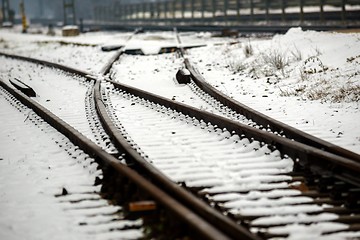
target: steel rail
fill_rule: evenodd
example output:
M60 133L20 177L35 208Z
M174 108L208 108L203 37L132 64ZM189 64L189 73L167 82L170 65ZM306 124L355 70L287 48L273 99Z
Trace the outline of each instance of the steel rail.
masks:
M221 128L225 128L231 132L266 143L276 148L283 154L288 155L294 159L299 159L300 164L322 175L332 175L349 183L360 186L359 174L360 170L360 164L349 159L325 152L310 146L295 142L285 138L243 125L225 118L192 108L185 105L177 103L147 92L111 81L110 82L116 87L130 93L178 111L190 116L214 124ZM140 157L138 153L123 139L120 149L122 149L126 155L130 160L139 160L138 165L145 169L146 165L150 165L150 170L146 170L148 174L153 176L157 180L163 178L162 174L156 169ZM258 236L255 236L246 229L240 226L241 234L245 234L245 237L234 231L239 227L236 223L236 228L230 227L228 237L236 239L243 236L243 239L258 239ZM92 76L85 72L77 70L77 74L90 79L96 80L96 77ZM102 112L106 111L104 103L100 100L98 103L97 110ZM192 204L188 204L186 199L183 203L187 209L192 208ZM215 218L209 223L215 226L220 224ZM100 89L100 82L96 81L96 86L94 91L99 91L95 89ZM101 94L95 92L96 98L101 99ZM212 211L216 210L203 203ZM65 72L72 68L62 68ZM208 214L205 209L203 219ZM37 60L39 64L44 64L41 60ZM230 226L235 223L228 219L231 223ZM123 138L120 133L119 139ZM21 60L27 60L25 57ZM172 193L166 189L172 196ZM223 217L227 218L218 212ZM173 183L171 185L177 185Z
M347 158L352 159L360 163L360 155L336 145L304 132L272 118L249 107L231 98L217 89L207 82L204 78L191 63L189 59L186 56L185 48L179 48L180 53L184 60L185 66L190 72L192 79L199 88L227 107L240 114L250 119L266 128L270 128L273 132L277 132L284 135L288 138L319 149L341 156ZM181 41L179 34L175 34L180 45Z
M44 60L37 59L35 58L22 56L14 54L9 54L1 52L0 51L0 56L3 56L9 58L16 59L28 62L30 62L42 65L49 67L57 68L58 69L75 74L80 76L85 77L92 74L88 72L80 70L67 66L51 62Z
M45 60L41 60L36 58L22 56L14 54L11 54L0 52L0 56L8 57L9 58L21 60L38 64L63 70L64 71L79 75L86 78L90 76L94 76L91 78L97 78L92 73L81 70L67 66L59 64ZM125 48L121 48L115 53L100 71L101 76L102 75L106 75L110 70L114 62L119 59L119 58L123 53ZM135 35L141 30L137 29L124 41L126 42L130 41L133 37Z
M181 199L182 202L185 201L185 205L195 212L209 221L227 234L233 239L258 239L258 237L251 233L246 229L214 209L175 183L163 174L151 164L146 161L137 151L130 146L125 138L124 138L110 118L106 110L106 106L102 100L101 93L101 81L96 81L94 89L94 100L96 109L99 117L105 130L117 148L126 153L125 158L131 160L131 162L137 163L142 169L144 171L157 181L159 185L165 187L165 189L176 196ZM124 52L122 47L117 53L113 59L113 62L109 61L102 71L104 77L109 72L113 64Z
M211 223L215 225L234 239L240 238L241 239L258 239L246 229L214 209L198 198L171 180L157 169L152 164L148 162L134 149L130 145L124 137L118 130L107 113L105 104L102 99L100 89L101 87L100 82L96 82L94 98L95 98L95 105L105 130L112 140L117 148L126 153L125 158L130 159L132 163L134 163L149 175L156 180L156 182L177 198L193 211L206 219Z
M360 162L344 157L295 141L261 130L240 123L221 116L204 111L198 109L184 104L171 101L165 98L131 86L108 80L111 83L117 88L139 97L172 109L199 120L212 123L222 129L227 129L229 132L265 143L280 151L283 156L287 155L294 160L299 160L300 164L311 169L313 171L322 175L330 174L349 183L360 186Z
M88 72L67 66L48 61L44 60L37 59L35 58L22 56L14 54L9 54L1 52L0 51L0 56L21 60L34 63L39 64L50 67L53 67L58 69L85 77L92 76L93 74ZM119 58L123 53L125 48L121 48L115 53L100 71L101 76L102 75L106 75L110 70L114 62L119 59ZM134 32L124 41L126 42L130 41L133 37L135 35L139 33L140 29L135 29Z
M45 66L57 68L67 72L79 75L88 79L89 80L95 80L95 85L99 85L99 81L96 78L96 76L94 76L84 71L65 66L59 64L55 64L51 62L46 61L33 58L26 57L15 55L8 54L4 54L0 53L0 55L10 58L18 59L24 61L32 62L38 64L45 65ZM85 144L85 140L80 140L80 142L76 143L79 147L83 148L85 145L87 150L89 147L86 145L91 143L91 144L95 146L97 146L90 141L91 140L87 140ZM225 239L227 238L222 238L220 235L215 233L213 234L208 235L210 236L203 236L207 239L216 239L220 236L220 239ZM6 89L10 88L10 90L15 91L13 92L15 93L11 92L13 95L19 91L8 87L5 82L0 81L0 85L4 85ZM68 132L70 132L70 137L71 135L74 139L77 134L78 134L82 135L74 129ZM206 223L202 223L199 221L193 223L196 225L206 226L208 224ZM117 53L118 56L113 58L115 62L120 56L123 53L119 51L120 54ZM96 155L92 149L90 147L89 155ZM204 231L202 229L198 230L202 235L205 231L207 235L208 230ZM109 61L106 68L110 69L112 65ZM68 126L66 128L62 127L59 125L62 130L63 128L67 131L67 128L71 128L72 127L64 123ZM45 108L41 108L40 104L38 107L45 111L43 112L49 112ZM247 238L243 238L246 239L255 239L257 238L253 238L251 235ZM131 150L131 146L128 146L127 151L124 152L126 152ZM63 121L55 116L54 116L59 122ZM187 215L192 215L190 214L189 214L185 211L179 211L182 212L187 213ZM214 230L212 230L208 232L214 232ZM55 121L54 125L55 124L59 124ZM97 149L102 149L99 147L97 147ZM191 217L195 219L197 218L195 217ZM216 237L212 238L212 235ZM74 131L76 133L71 133ZM107 160L104 162L107 163ZM187 219L184 220L187 221ZM21 94L23 93L18 93ZM59 129L58 130L61 132ZM85 138L87 137L82 137Z
M101 96L101 85L100 81L96 81L94 89L94 102L100 119L105 130L117 148L126 153L126 159L131 159L132 162L139 164L143 171L152 176L157 181L159 185L164 187L168 191L184 201L187 207L194 211L209 221L234 239L258 239L258 237L251 233L246 229L214 209L175 183L163 174L151 164L144 160L142 156L128 144L127 140L122 135L112 121L107 113L106 108ZM113 58L113 63L110 60L104 68L103 75L105 75L109 72L114 62L124 53L123 49L119 49L117 56Z
M61 69L65 71L80 75L88 79L92 79L92 80L96 79L96 76L94 76L89 73L59 64L53 63L44 60L34 59L36 58L25 57L17 55L2 53L0 51L0 55L11 58L20 59L18 60L28 61L52 67ZM291 151L295 151L294 153L289 155L288 153L288 155L293 157L293 159L299 158L298 157L299 153L295 154L296 150L295 150L293 145L289 150ZM246 112L254 113L246 106L241 106L239 110ZM319 162L321 161L319 160L310 160L310 159L306 161L302 161L303 163L308 165L313 163L312 161ZM255 138L258 139L262 139L261 135L263 134L268 135L268 133L263 132L265 131L261 131L256 134L259 138ZM139 90L135 90L135 88L132 88L128 86L123 85L121 86L130 90L132 89L136 92L146 92ZM340 161L343 162L348 162L350 161L349 160L354 158L351 158L343 157L339 156L341 160L342 159L347 159L347 161ZM166 102L166 99L157 96L153 99L156 101L158 99L162 99ZM235 101L233 99L229 99L225 95L225 100L231 102ZM354 179L354 175L350 174L342 174L348 176ZM214 89L208 84L204 84L204 86L208 86L210 90L211 89ZM218 125L218 126L222 126L225 121L221 122L221 120ZM325 153L321 150L327 150L320 147L319 152ZM340 170L335 168L337 167L332 167L331 169L339 171ZM357 180L353 182L357 184L358 186L359 180ZM354 160L358 163L359 163L358 157ZM119 85L120 86L121 84L113 82L115 85ZM238 106L236 102L234 103L233 103L235 107ZM250 127L242 125L245 129ZM153 94L147 93L151 96L156 96ZM264 114L259 113L260 117ZM196 73L196 72L193 68L192 71ZM316 155L313 159L317 159ZM302 145L307 144L306 140L304 144ZM198 73L196 75L201 77ZM294 144L296 142L290 141ZM268 117L264 115L266 119ZM351 161L350 162L354 163L355 162ZM196 109L192 110L196 111ZM270 143L272 142L270 139ZM316 149L310 148L314 150ZM359 156L354 153L357 156L355 157ZM300 156L302 155L304 154L300 154ZM217 91L216 89L213 90ZM337 147L336 145L333 146ZM280 121L279 124L281 124ZM296 140L298 139L293 139ZM304 158L307 159L309 158ZM319 158L322 159L324 158Z
M11 94L23 104L31 109L53 127L69 139L73 143L81 148L84 152L97 159L100 163L111 167L120 174L128 178L145 191L164 207L185 222L192 230L196 231L199 235L205 239L230 239L228 236L221 232L215 227L186 207L168 194L136 172L120 162L119 160L102 149L75 129L45 108L38 103L19 91L8 86L4 81L0 80L0 86L2 87ZM252 240L256 238L248 238Z

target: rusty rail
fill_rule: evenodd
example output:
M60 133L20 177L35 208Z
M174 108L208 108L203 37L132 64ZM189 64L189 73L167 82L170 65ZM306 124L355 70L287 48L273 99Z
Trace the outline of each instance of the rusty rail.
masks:
M88 139L72 127L46 109L38 103L25 95L18 90L14 89L7 85L4 81L0 80L0 86L2 87L11 94L23 104L30 108L48 123L64 135L73 143L81 148L85 152L98 160L101 164L112 167L115 171L131 180L163 206L177 217L186 223L190 229L196 231L199 235L205 239L228 239L230 238L215 227L186 207L181 203L143 177L139 174L122 163L113 156L109 154ZM251 240L256 238L247 238Z
M227 233L222 232L217 226L218 222L212 223L205 219L180 201L171 196L168 192L163 189L156 186L135 171L123 164L116 158L102 149L94 143L88 139L75 129L45 108L18 90L11 87L0 79L0 86L2 87L25 105L30 108L52 126L67 137L72 142L79 147L85 152L99 161L103 165L112 167L115 171L129 179L135 183L169 211L184 222L200 236L205 239L225 239L236 238L240 236L244 239L254 240L258 238L251 234L246 229L242 229L244 234L238 236L239 232L232 236ZM96 76L90 75L86 72L46 61L14 55L0 54L9 58L13 58L60 69L64 71L82 76L90 80L95 80L95 86L100 87L100 81L96 80ZM126 155L127 160L132 160L137 158L137 154L132 150L131 146L125 144L119 150ZM104 111L105 107L101 101L97 101L97 107ZM232 225L238 226L229 219L225 219ZM196 199L197 198L188 194L188 197ZM100 99L98 94L95 94L96 98ZM152 176L157 174L149 174ZM171 183L164 183L165 184L173 184Z
M134 163L154 179L159 185L166 189L166 191L177 198L193 211L209 221L210 223L216 225L221 230L233 238L250 239L258 239L248 231L248 230L237 224L208 205L183 188L176 184L143 158L138 152L129 145L127 141L118 130L117 128L108 115L106 111L106 107L102 100L100 89L100 82L97 82L95 88L95 104L102 123L106 131L114 143L116 147L126 153L125 158L130 160ZM117 87L121 86L113 82L111 82ZM132 93L136 92L138 91L133 89Z
M122 90L139 97L175 110L195 118L206 122L210 122L222 129L226 128L230 132L268 144L281 152L282 155L287 155L293 159L299 159L301 165L309 167L313 171L320 173L320 175L330 174L346 182L360 186L360 162L349 158L344 157L295 141L242 124L214 114L191 107L184 104L178 103L157 95L132 87L109 80L115 87Z
M300 165L320 175L330 175L349 183L360 187L360 163L353 159L344 157L301 143L241 124L222 117L181 104L142 90L127 86L113 81L108 81L118 88L137 96L162 105L196 118L216 125L220 128L225 128L230 132L268 144L281 152L282 155L287 155L299 161ZM125 157L133 162L159 185L165 186L152 197L168 208L178 201L169 199L163 196L176 196L181 203L179 209L171 210L192 228L199 224L200 229L193 229L207 239L224 239L228 238L239 239L259 239L259 237L251 233L246 229L224 216L171 181L145 160L132 148L116 129L106 112L105 106L101 99L100 86L98 79L95 84L94 93L97 110L100 114L105 128L121 152L125 154ZM134 171L119 163L117 159L106 153L75 130L55 116L47 116L46 109L9 86L0 80L0 85L17 97L26 105L30 107L35 107L37 113L48 122L55 125L57 129L91 156L98 156L101 161L115 169L125 176L130 178ZM87 78L95 80L97 78L77 69L74 73ZM29 61L54 67L57 67L51 63L33 59ZM142 177L135 173L135 182L142 182ZM72 72L70 68L61 66L61 70ZM151 183L138 183L142 188ZM28 58L16 56L23 61ZM181 212L186 212L185 216L181 216ZM8 58L13 56L5 54ZM194 216L194 210L198 211Z

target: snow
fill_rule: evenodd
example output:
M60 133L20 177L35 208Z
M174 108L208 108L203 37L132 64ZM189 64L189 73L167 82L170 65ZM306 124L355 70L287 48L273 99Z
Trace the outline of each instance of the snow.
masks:
M102 45L123 44L125 43L127 38L133 34L131 33L117 33L115 34L100 32L82 34L76 37L47 36L39 34L20 35L16 28L10 31L0 30L0 48L2 52L16 54L45 60L61 64L93 73L98 73L101 69L113 55L115 53L103 52L100 50Z
M131 41L126 44L125 50L136 49L141 49L142 51L145 55L154 54L158 54L163 47L176 47L177 45L173 33L161 32L152 32L150 33L145 33L137 36Z
M211 197L210 198L220 202L227 202L239 199L247 199L252 200L250 199L270 198L276 198L290 196L296 196L301 194L301 192L297 190L291 189L284 189L282 190L275 190L264 192L256 191L252 191L247 194L232 193L222 194L218 194Z
M92 96L90 92L94 83L88 82L83 78L66 73L60 70L46 67L37 64L6 58L0 56L0 60L4 63L0 67L0 79L4 79L5 82L9 82L5 79L19 79L25 82L34 89L37 95L34 99L46 108L72 126L91 140L97 143L103 148L113 153L114 150L112 145L107 147L105 143L99 140L99 136L92 130L93 126L91 125L92 121L87 117L89 109L91 106ZM49 91L49 89L55 89L58 91ZM25 76L23 72L28 72ZM27 69L31 69L31 71L27 71Z
M344 230L348 228L349 227L345 224L337 223L315 223L317 224L312 224L309 226L302 225L298 224L294 224L290 226L282 227L274 227L270 229L270 233L277 234L284 234L297 232L297 233L302 232L300 233L307 235L308 233L308 237L313 236L321 236L322 233L329 233ZM291 234L290 234L290 238L291 238ZM305 237L304 235L303 238Z
M360 75L360 33L345 33L304 31L299 28L289 29L286 35L277 35L270 39L242 39L241 43L233 45L217 46L209 46L188 51L189 57L197 66L207 81L221 91L235 99L267 115L299 129L360 154L360 122L354 119L360 119L359 103ZM276 57L282 59L285 64L284 68L276 69ZM252 52L249 57L245 55L245 50L250 48Z
M188 55L209 83L240 102L281 121L360 154L359 92L360 84L360 33L308 32L295 27L284 35L277 35L271 38L240 38L238 44L225 44L235 40L228 38L212 38L210 33L181 33L183 45L207 44L202 48L188 50ZM312 203L310 198L300 197L301 192L290 188L295 184L287 174L292 170L293 163L291 159L281 157L278 151L272 152L257 141L251 142L216 127L136 98L130 98L125 94L111 91L108 99L113 107L112 118L120 118L127 134L144 157L176 182L185 182L188 187L207 187L202 191L208 198L216 201L231 213L260 217L251 223L260 225L271 222L275 225L269 231L274 234L290 234L289 239L321 239L323 233L328 233L329 239L344 239L348 237L360 237L358 232L332 233L337 230L347 229L348 225L330 222L338 215L321 213L324 207ZM4 94L0 92L1 115L0 122L1 141L0 162L0 180L4 183L0 187L0 239L43 239L51 237L57 239L99 239L118 238L118 232L106 231L122 223L104 224L110 219L96 213L102 212L115 213L119 208L108 205L106 201L81 201L77 208L68 203L73 199L99 199L98 193L87 195L89 191L100 190L92 186L97 173L95 164L87 164L92 160L77 161L68 156L53 139L68 147L68 141L52 130L40 131L26 116L34 116L27 110L21 114L4 100ZM41 34L24 35L16 28L12 30L0 29L0 51L45 59L85 70L96 76L105 63L113 56L112 52L101 52L101 45L124 44L131 33L89 33L74 37L45 36ZM175 74L183 65L174 52L168 54L139 56L125 55L116 63L109 76L116 81L144 89L171 99L220 114L229 114L203 95L194 96L194 87L175 83ZM48 69L39 75L39 66L10 60L0 57L0 75L3 80L16 76L39 92L35 99L54 111L67 117L69 122L80 130L85 126L86 118L80 121L69 113L87 106L81 100L88 92L89 84L80 79ZM144 33L127 43L126 49L141 48L146 54L156 54L159 49L177 44L173 33ZM122 237L136 238L142 236L138 230L128 230ZM75 194L54 198L64 187ZM297 223L279 228L276 223L292 222L295 218ZM59 174L64 166L71 166L71 170L64 175ZM67 103L64 96L69 96L77 101ZM63 95L58 95L51 89L62 89ZM25 140L21 139L22 131L30 136ZM60 104L69 107L66 111L59 108ZM83 206L101 206L84 210ZM77 223L88 222L82 229ZM87 214L96 214L94 218L88 219ZM126 224L142 225L137 221ZM309 224L317 219L319 224ZM65 91L69 85L73 91ZM76 114L86 115L82 110ZM18 203L23 207L14 208ZM66 236L60 234L62 230Z
M252 225L261 226L261 225L265 226L282 224L293 223L308 223L326 221L330 221L338 219L338 215L330 213L321 213L323 214L315 215L302 214L294 215L285 215L287 216L276 215L268 217L262 217L252 221Z
M103 208L107 208L110 215L101 220L106 223L102 227L109 229L108 222L115 217L119 207L109 205L106 200L102 200L99 194L100 186L93 186L96 176L100 176L96 165L90 157L76 149L71 143L55 130L48 125L33 112L25 107L17 106L12 106L7 102L8 96L0 90L0 102L1 106L0 117L1 133L0 144L0 194L0 238L9 240L16 239L61 239L108 239L100 234L103 230L95 225L90 229L83 228L79 223L86 223L91 225L91 221L98 225L100 219L93 218L86 214L92 213L95 217L105 212ZM75 199L84 199L84 197L95 200L82 201L76 204L70 203L69 198ZM68 196L56 198L55 195L61 195L63 187L69 192ZM130 235L140 237L139 231Z

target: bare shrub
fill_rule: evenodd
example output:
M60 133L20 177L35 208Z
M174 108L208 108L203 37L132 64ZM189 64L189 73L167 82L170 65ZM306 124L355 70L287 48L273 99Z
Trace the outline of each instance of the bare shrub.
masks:
M329 94L329 92L324 89L315 89L317 90L312 90L307 93L306 96L309 100L325 100Z
M355 102L359 102L360 100L360 86L346 86L348 87L343 86L336 92L334 94L331 99L332 102L341 102L346 101Z
M254 53L253 48L250 41L249 39L248 44L247 42L243 48L243 52L246 58L247 56L247 58L253 55Z
M232 59L227 62L230 69L232 71L235 73L237 73L245 70L246 68L246 66L241 59Z
M301 61L303 58L301 51L295 46L294 45L294 49L290 52L293 57L294 60L297 61Z
M268 52L264 52L261 56L264 63L265 64L271 67L276 70L280 70L281 71L283 76L285 76L284 68L288 65L289 65L289 63L288 59L285 54L276 49L273 49Z
M322 54L320 49L317 47L314 48L315 52L315 56L317 57L321 55Z
M360 100L360 86L344 86L334 91L332 87L330 86L322 86L324 87L320 87L312 89L306 93L306 97L311 100L315 100L328 101L335 103L346 102L359 102Z
M302 96L306 90L306 85L300 85L296 87L295 88L290 90L291 89L284 90L280 88L279 87L280 91L280 96L284 97L295 96Z

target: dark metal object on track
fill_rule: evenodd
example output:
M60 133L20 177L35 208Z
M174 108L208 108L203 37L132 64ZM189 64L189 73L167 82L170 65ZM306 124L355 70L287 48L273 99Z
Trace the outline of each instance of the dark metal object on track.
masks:
M187 69L180 69L176 74L176 79L179 84L187 84L191 82L190 73Z
M36 96L36 92L31 87L20 80L16 78L13 80L9 80L10 83L16 88L22 92L29 97L34 97Z
M105 45L107 46L102 46L101 49L102 51L107 52L118 50L124 47L124 45Z

